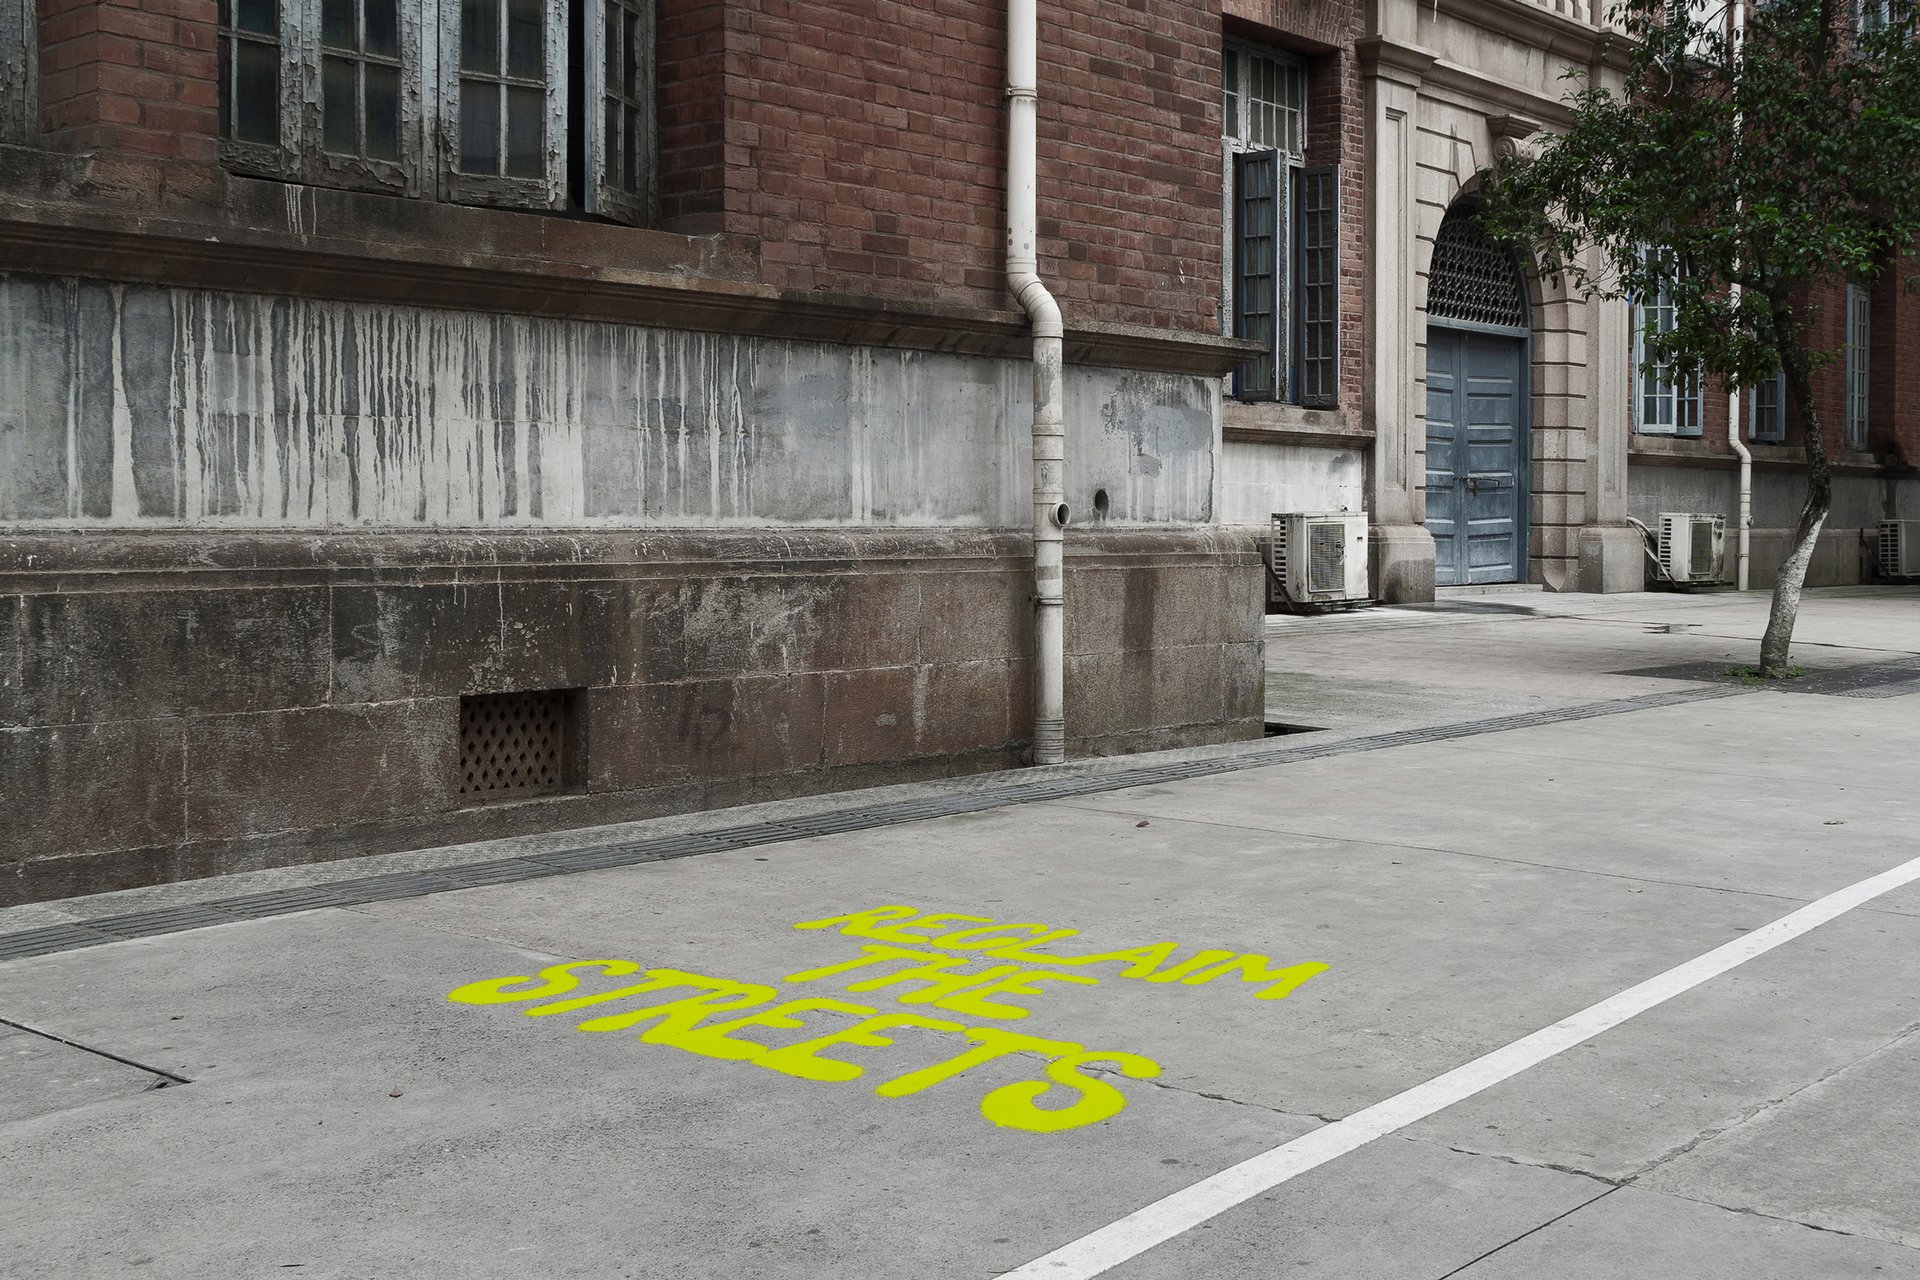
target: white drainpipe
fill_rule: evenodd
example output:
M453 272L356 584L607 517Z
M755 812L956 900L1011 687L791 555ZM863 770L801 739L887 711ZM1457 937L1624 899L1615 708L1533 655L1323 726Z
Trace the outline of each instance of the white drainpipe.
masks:
M1037 0L1008 0L1008 68L1007 281L1031 320L1033 336L1032 466L1034 491L1035 655L1035 720L1033 732L1033 764L1060 764L1065 756L1063 539L1070 512L1064 500L1063 327L1060 308L1037 274Z
M1740 396L1737 391L1729 394L1729 441L1740 460L1738 488L1738 515L1737 590L1744 591L1749 590L1749 564L1752 487L1752 458L1750 452L1741 439ZM1739 286L1734 285L1734 298L1737 305Z
M1737 552L1737 590L1749 590L1749 565L1752 487L1752 456L1741 437L1740 394L1734 392L1729 394L1729 441L1740 460L1738 485ZM1744 33L1744 6L1736 1L1732 6L1732 42L1738 52ZM1741 296L1740 285L1732 285L1731 301L1737 309Z

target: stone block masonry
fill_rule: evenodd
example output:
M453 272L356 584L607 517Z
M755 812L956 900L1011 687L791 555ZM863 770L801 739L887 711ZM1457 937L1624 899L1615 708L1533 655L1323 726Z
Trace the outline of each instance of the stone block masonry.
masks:
M987 531L680 531L538 535L385 533L229 536L213 547L191 534L16 536L0 541L0 767L10 818L0 836L0 903L8 904L259 867L589 824L1016 764L1030 720L1030 555L1021 536ZM1226 532L1187 528L1081 534L1068 556L1068 705L1075 752L1099 753L1259 736L1263 724L1258 553ZM460 706L465 696L566 689L582 758L553 794L502 800L462 792Z

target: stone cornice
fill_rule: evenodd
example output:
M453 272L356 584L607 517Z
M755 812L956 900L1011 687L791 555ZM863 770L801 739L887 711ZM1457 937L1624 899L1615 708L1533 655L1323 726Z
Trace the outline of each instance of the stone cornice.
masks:
M1373 36L1356 41L1354 46L1357 58L1364 74L1396 81L1417 87L1438 60L1436 55L1418 47L1395 41L1383 36Z
M291 217L292 226L181 207L135 209L115 200L37 198L0 192L0 269L137 283L624 323L666 328L1024 359L1031 351L1027 318L1018 311L862 296L778 290L747 277L739 246L728 239L534 221L536 231L585 239L610 230L645 256L643 267L622 265L595 243L599 258L518 252L509 240L379 238L363 223ZM1205 376L1222 376L1246 358L1256 345L1216 335L1095 320L1069 314L1065 353L1068 363ZM281 214L306 195L288 187ZM457 220L473 210L428 211ZM322 192L330 202L349 198Z
M1564 58L1568 62L1586 65L1595 61L1611 31L1590 21L1560 14L1530 0L1429 0L1425 6L1436 12ZM1604 8L1608 0L1589 0L1593 5Z

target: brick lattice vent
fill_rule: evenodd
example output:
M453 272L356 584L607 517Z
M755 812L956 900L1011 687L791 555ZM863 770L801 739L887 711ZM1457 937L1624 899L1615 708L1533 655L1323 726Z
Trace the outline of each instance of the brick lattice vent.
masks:
M562 792L565 788L565 738L568 701L564 690L548 690L462 697L460 709L460 793L480 799L513 798Z

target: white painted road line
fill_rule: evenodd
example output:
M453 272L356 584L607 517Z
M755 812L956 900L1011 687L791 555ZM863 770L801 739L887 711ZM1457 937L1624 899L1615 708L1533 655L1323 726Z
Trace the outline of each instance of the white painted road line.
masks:
M1752 932L1444 1074L1206 1178L1001 1276L1001 1280L1088 1280L1278 1185L1487 1089L1784 944L1889 891L1920 880L1920 857L1830 894Z

